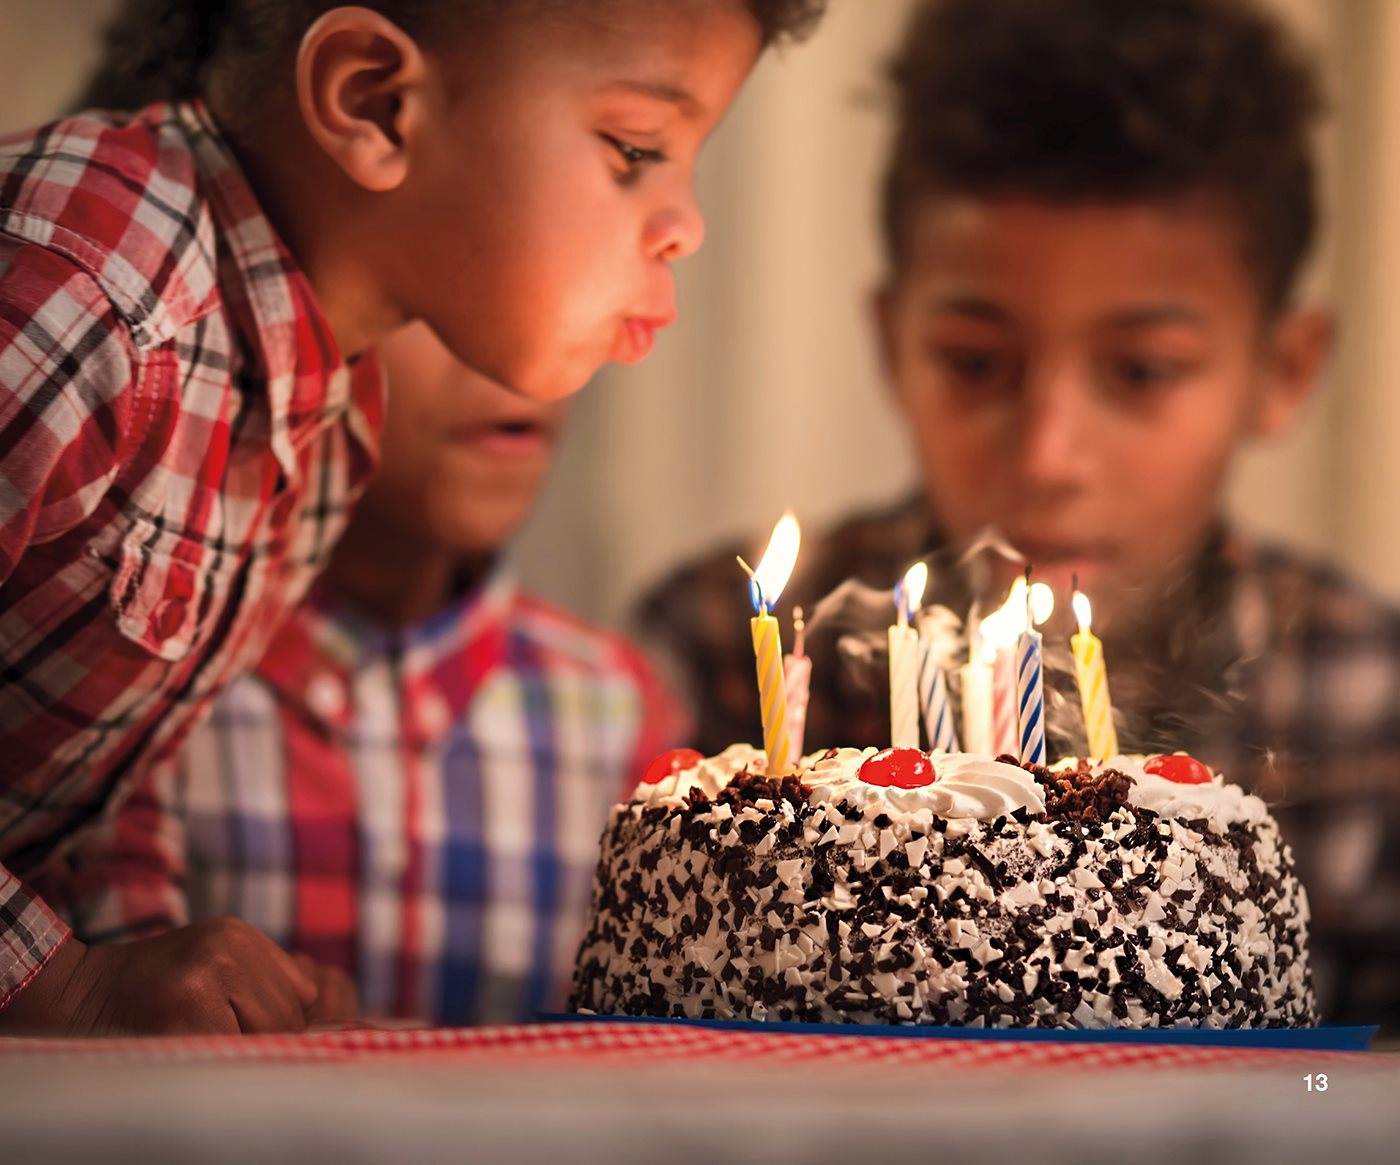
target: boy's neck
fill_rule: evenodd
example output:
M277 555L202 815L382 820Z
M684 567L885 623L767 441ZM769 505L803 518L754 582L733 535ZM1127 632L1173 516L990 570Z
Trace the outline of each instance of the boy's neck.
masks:
M436 615L456 599L480 585L496 561L496 556L458 553L394 531L388 524L371 521L363 511L353 520L335 550L321 581L331 597L363 614L385 628L399 630L412 627Z

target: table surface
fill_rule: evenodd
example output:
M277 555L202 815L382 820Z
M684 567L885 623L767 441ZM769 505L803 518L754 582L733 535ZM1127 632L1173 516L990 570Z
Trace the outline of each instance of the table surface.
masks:
M1034 1162L1309 1162L1391 1161L1400 1157L1400 1057L1392 1053L1311 1052L1187 1046L940 1040L726 1031L656 1024L571 1023L429 1031L364 1030L287 1036L98 1041L0 1040L0 1089L5 1113L0 1155L4 1160L103 1160L220 1162L466 1160L642 1162L662 1161L863 1162L889 1151L987 1162L1032 1153Z

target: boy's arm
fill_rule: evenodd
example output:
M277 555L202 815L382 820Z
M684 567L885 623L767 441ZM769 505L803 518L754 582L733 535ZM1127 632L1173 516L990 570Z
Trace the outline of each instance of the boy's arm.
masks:
M190 923L187 893L187 836L183 798L184 780L178 760L150 766L117 810L85 834L67 858L55 884L42 887L70 921L75 934L86 943L124 942L160 934Z
M131 419L134 352L128 330L96 283L62 256L0 234L0 589L29 545L54 539L93 511L120 465ZM0 1008L41 969L68 939L69 930L30 889L0 863Z
M137 408L136 353L128 326L93 279L59 255L0 235L0 586L31 544L52 541L93 513L130 452L129 441Z

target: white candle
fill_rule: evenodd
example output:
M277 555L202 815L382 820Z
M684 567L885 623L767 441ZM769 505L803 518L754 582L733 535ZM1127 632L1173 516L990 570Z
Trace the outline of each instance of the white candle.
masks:
M927 580L927 565L921 562L911 566L895 591L897 622L888 629L891 726L892 746L918 749L919 745L917 672L919 664L918 633L908 624L912 615L919 607Z
M990 755L994 753L992 729L993 683L992 666L982 659L973 657L960 669L963 733L963 743L968 752Z

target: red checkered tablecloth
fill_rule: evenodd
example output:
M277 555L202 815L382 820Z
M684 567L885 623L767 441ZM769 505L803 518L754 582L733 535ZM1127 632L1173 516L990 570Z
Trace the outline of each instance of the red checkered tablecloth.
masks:
M914 1039L861 1035L769 1033L650 1023L571 1022L516 1026L394 1031L367 1029L288 1035L84 1040L0 1039L0 1062L26 1058L71 1057L141 1063L200 1062L361 1062L392 1057L524 1063L675 1061L768 1061L921 1065L959 1070L990 1069L1033 1072L1046 1070L1306 1068L1311 1071L1343 1065L1366 1069L1400 1069L1396 1057L1368 1053L1137 1044L1102 1044L980 1039Z

